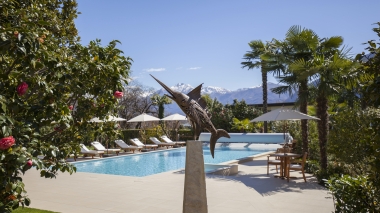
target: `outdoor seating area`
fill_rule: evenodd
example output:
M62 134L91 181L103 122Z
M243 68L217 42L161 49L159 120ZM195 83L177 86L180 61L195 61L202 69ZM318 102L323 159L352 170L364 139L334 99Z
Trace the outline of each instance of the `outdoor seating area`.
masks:
M303 154L305 155L300 154L292 153L292 148L286 147L284 148L278 148L275 153L269 154L267 157L267 175L269 175L269 166L271 165L275 165L276 167L276 173L278 173L278 169L280 170L280 174L275 174L274 177L278 177L283 179L287 179L288 183L291 177L290 175L290 171L301 171L303 176L304 181L306 182L304 167L306 163L307 153ZM294 161L291 159L297 158L299 157L303 157L301 161Z
M82 158L80 160L99 158L102 158L106 156L109 157L113 155L117 156L122 153L125 154L131 154L140 153L142 150L147 151L152 151L160 149L166 149L178 147L178 144L175 142L164 142L155 137L150 137L149 140L153 143L148 144L144 144L139 138L133 138L128 141L133 145L128 144L123 140L119 139L114 141L117 148L107 148L102 144L100 142L96 141L90 143L92 147L90 148L83 144L80 144L81 152L80 150L79 154ZM73 155L72 158L74 161L78 161L78 156ZM185 145L185 143L178 142L182 145ZM165 136L166 140L171 140ZM86 158L90 156L92 158ZM68 160L70 161L70 157Z

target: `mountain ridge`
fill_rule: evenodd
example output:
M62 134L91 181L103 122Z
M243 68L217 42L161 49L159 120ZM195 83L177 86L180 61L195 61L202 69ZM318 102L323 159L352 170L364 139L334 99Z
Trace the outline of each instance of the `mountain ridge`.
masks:
M242 88L235 90L231 90L225 89L221 87L209 86L202 86L201 95L205 94L209 94L211 98L216 99L223 104L232 104L234 99L240 101L244 100L248 104L261 104L263 101L263 97L262 86L261 85L248 88ZM267 86L268 90L268 103L275 103L294 102L297 98L296 94L292 97L287 94L283 94L279 95L272 92L271 93L271 89L282 85L268 82ZM179 83L169 88L186 94L196 87L194 87L189 84ZM183 114L180 108L174 103L165 106L166 114L170 114L177 113ZM159 95L167 94L166 90L162 88L156 91Z

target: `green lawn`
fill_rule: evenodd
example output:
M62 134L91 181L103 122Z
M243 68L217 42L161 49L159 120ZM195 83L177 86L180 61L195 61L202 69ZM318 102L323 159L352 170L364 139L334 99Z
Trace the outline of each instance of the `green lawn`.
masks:
M25 208L19 207L19 208L13 211L13 213L58 213L56 212L45 210L43 210L31 208Z

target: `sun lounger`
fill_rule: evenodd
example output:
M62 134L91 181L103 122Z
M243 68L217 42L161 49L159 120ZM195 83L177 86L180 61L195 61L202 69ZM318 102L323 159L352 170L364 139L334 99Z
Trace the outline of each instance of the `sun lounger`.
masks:
M154 143L160 147L167 147L167 148L175 146L175 143L164 143L160 141L155 137L150 137L150 140Z
M169 143L174 143L178 145L184 145L187 143L184 141L173 141L170 139L165 135L164 135L160 137L164 142Z
M140 151L141 151L142 148L137 146L132 146L127 144L122 140L115 140L115 142L117 145L118 146L126 152L128 151L132 151L134 154L135 150Z
M155 149L159 146L158 145L154 144L147 144L147 145L142 143L138 138L137 138L130 139L131 142L137 146L143 148L150 148Z
M84 155L83 156L83 157L92 156L90 157L94 158L94 156L99 155L100 159L103 155L104 151L90 150L83 144L80 144L81 151L79 152ZM74 159L76 162L76 158L74 155Z
M92 142L91 141L91 145L97 150L100 151L115 152L117 156L119 154L120 150L121 149L107 149L100 143L96 141Z

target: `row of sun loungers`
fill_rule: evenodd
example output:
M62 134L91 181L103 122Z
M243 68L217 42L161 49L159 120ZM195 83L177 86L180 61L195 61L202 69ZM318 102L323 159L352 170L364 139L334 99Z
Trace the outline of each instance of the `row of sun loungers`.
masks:
M95 150L91 150L87 148L84 144L80 144L81 151L80 152L84 157L91 156L93 159L97 154L101 159L103 156L104 152L109 153L116 153L117 156L121 150L127 151L131 151L135 154L135 151L140 151L143 149L151 149L155 150L159 147L167 147L167 148L176 146L181 145L185 145L186 142L182 141L175 142L170 140L167 136L161 136L161 139L166 142L162 142L155 137L151 137L150 140L155 144L145 144L143 143L137 138L130 139L130 142L134 144L135 146L130 145L126 144L123 140L115 140L116 145L121 148L119 149L109 149L105 148L102 144L96 141L90 143L95 148ZM76 157L74 157L74 160L76 160Z

